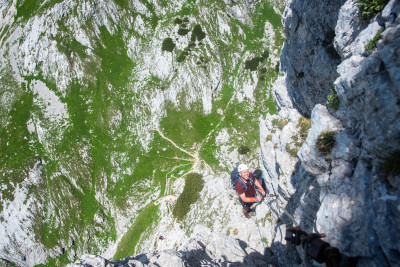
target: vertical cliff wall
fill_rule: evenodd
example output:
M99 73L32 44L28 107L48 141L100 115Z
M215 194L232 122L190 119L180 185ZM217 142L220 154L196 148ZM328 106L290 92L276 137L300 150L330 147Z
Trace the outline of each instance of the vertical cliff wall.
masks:
M269 190L280 194L285 200L287 210L294 215L294 222L283 211L281 218L288 224L298 223L306 231L317 231L328 234L326 240L347 256L357 258L359 266L395 266L400 260L399 224L400 198L399 174L400 100L400 54L399 1L391 0L378 16L365 20L361 19L360 11L353 1L332 1L328 3L314 4L301 1L293 1L287 5L285 24L287 36L281 60L282 73L275 85L275 98L280 110L278 115L268 116L261 123L261 159L269 180ZM325 155L316 148L316 140L324 130L335 132L335 144L331 152ZM291 245L282 246L282 241L277 239L271 247L279 256L280 264L294 264L283 256L291 249ZM330 88L335 88L340 102L337 110L323 106ZM302 118L300 114L310 115L311 127L305 140L301 140ZM368 49L376 39L376 48ZM277 122L282 122L280 128L276 129Z
M282 51L281 62L281 66L287 75L287 90L294 105L302 114L309 116L314 106L319 103L325 103L327 97L334 81L337 77L336 67L340 61L340 57L334 49L333 44L335 33L335 28L340 8L345 1L344 0L324 1L288 1L286 5L287 7L284 14L284 23L287 40Z

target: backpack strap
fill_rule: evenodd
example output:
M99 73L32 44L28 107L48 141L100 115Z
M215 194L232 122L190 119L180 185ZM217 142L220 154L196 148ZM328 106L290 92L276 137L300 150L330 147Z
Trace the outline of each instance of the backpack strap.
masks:
M254 183L255 178L256 179L252 173L249 173L249 177L252 182Z
M252 182L253 182L255 189L256 191L258 188L255 183L254 181L256 180L256 179L252 173L249 173L249 177ZM258 178L257 180L259 181Z
M240 175L238 175L238 179L237 180L243 187L245 192L247 192L247 187L245 183L241 180Z

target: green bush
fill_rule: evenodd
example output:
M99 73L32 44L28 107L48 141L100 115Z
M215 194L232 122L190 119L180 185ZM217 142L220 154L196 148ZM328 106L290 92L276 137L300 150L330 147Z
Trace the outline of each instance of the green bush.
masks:
M382 29L380 29L374 37L366 44L364 48L369 52L373 53L376 49L378 40L380 40L382 36Z
M189 30L184 28L179 28L178 33L179 35L184 36L189 32Z
M168 38L170 37L166 38L165 38L162 44L162 51L166 51L171 52L173 51L176 45L173 41L172 38Z
M206 37L206 33L202 31L202 29L200 25L198 24L196 25L195 25L194 29L193 29L191 37L191 41L194 42L196 41L196 38L199 42L201 41Z
M269 51L267 50L265 50L262 55L263 60L264 59L268 59L269 55Z
M277 127L282 130L284 126L288 124L288 120L286 119L273 119L272 121L272 125L275 127Z
M335 143L335 137L336 133L332 131L324 131L317 137L316 144L316 148L321 154L326 155L330 154Z
M260 62L264 60L263 59L262 57L256 57L250 60L247 60L245 63L245 69L249 69L251 71L256 71Z
M200 192L203 188L204 182L201 174L195 173L190 173L186 178L185 185L182 193L178 198L175 206L172 213L176 219L182 220L190 210L190 205L194 203L198 200L200 196Z
M186 58L186 52L184 51L182 51L178 56L176 60L178 61L176 62L180 62L179 63L184 61Z
M336 111L338 110L340 105L340 101L337 94L336 90L334 88L330 90L331 92L327 97L327 99L326 106Z
M366 20L376 15L383 10L383 9L389 1L390 0L360 0L356 1L356 3L361 12L361 19Z
M277 64L275 66L275 72L278 73L279 73L279 62L277 62Z
M246 154L250 152L250 148L248 146L242 145L238 148L238 153L242 155Z
M183 20L182 22L182 18L181 20L179 17L174 20L174 24L182 24Z
M191 51L189 47L186 47L183 51L182 53L186 56L185 57L189 56L190 52Z

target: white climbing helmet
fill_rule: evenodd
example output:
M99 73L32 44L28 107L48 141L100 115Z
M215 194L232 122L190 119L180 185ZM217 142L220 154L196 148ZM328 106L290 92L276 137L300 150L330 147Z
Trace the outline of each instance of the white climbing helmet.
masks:
M245 164L240 164L238 167L238 172L242 172L243 171L248 170L248 166Z

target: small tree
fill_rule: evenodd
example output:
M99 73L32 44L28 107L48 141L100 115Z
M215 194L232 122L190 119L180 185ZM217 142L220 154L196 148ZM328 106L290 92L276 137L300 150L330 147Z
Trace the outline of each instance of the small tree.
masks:
M165 38L162 44L162 51L166 51L171 52L173 51L176 45L173 41L172 38L168 38L170 37L166 38Z
M179 35L184 36L189 32L189 30L184 28L179 28L178 33Z
M195 25L194 29L193 29L191 37L191 41L196 41L196 38L199 42L201 41L206 37L206 33L204 32L199 24Z

